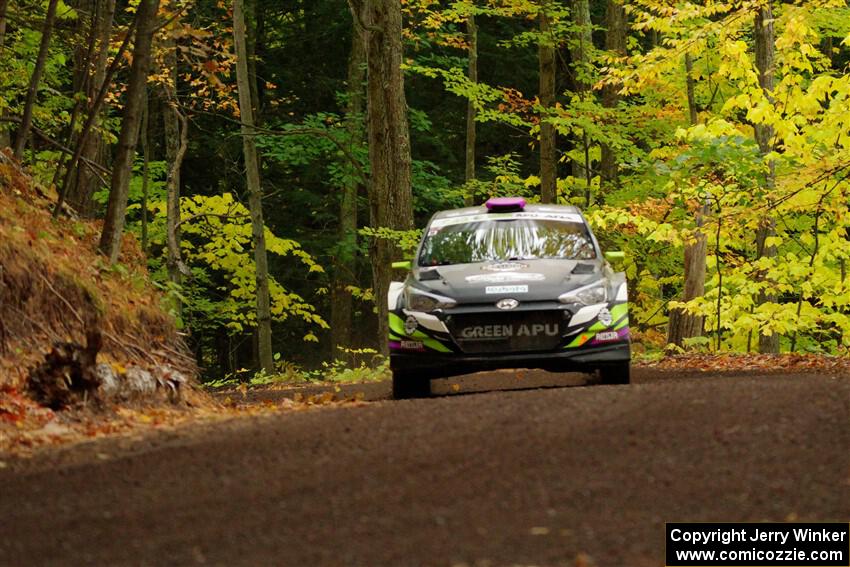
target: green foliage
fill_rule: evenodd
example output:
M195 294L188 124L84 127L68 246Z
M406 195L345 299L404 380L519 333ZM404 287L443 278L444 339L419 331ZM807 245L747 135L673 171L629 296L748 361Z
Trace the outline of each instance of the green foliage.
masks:
M381 356L372 349L341 349L345 359L336 358L331 362L326 361L321 364L321 368L311 371L302 373L303 379L307 381L313 381L349 383L358 383L385 380L390 377L389 360ZM351 363L351 354L357 354L370 356L372 360L368 363L363 361Z
M168 171L168 164L163 160L148 162L148 201L163 201L166 197L166 182ZM134 162L129 187L128 198L130 210L140 209L144 191L143 161L138 159ZM94 193L93 198L96 203L102 206L106 205L109 195L109 187L104 187Z
M521 173L521 164L516 154L511 153L506 155L496 156L490 156L486 158L487 163L484 168L486 175L467 182L455 191L461 203L463 196L470 195L475 203L481 203L492 197L515 196L523 196L532 201L537 199L537 188L540 183L539 177L532 175L523 177Z
M650 179L649 191L640 191L641 204L625 191L609 196L609 205L590 214L603 236L621 231L629 236L620 240L634 260L627 270L632 278L638 277L635 310L639 324L654 324L645 319L657 304L677 297L664 291L664 281L676 281L682 266L642 255L657 243L679 248L700 230L708 236L708 273L705 296L684 304L674 300L668 304L705 316L706 327L725 349L750 349L758 332L783 335L786 349L794 340L797 348L831 352L848 345L846 305L850 298L843 265L847 239L846 202L847 185L842 171L850 161L847 145L841 142L836 114L846 113L847 76L834 78L817 47L817 7L782 6L776 21L778 73L773 100L767 98L757 82L744 16L751 7L724 6L709 19L700 19L701 9L689 4L681 8L682 20L637 20L671 35L664 46L645 55L635 53L619 75L627 91L681 92L682 63L669 55L681 49L693 50L696 79L706 78L726 90L722 103L704 107L701 124L681 129L642 159L653 164L642 177ZM776 234L765 243L777 249L776 257L759 257L754 236L767 218L775 218ZM766 124L776 129L775 150L763 157L753 139L752 124ZM777 295L777 303L756 301L762 292ZM699 49L709 44L721 47L717 55ZM695 225L696 213L705 206L701 229ZM654 290L643 281L650 274L659 284ZM691 348L705 348L709 344L702 340L686 345ZM771 168L777 173L775 185L767 182ZM693 21L683 16L691 9Z
M244 384L251 386L286 385L309 383L360 383L386 380L389 376L389 361L372 349L350 349L338 347L341 358L335 358L331 361L322 362L319 368L312 370L306 370L293 363L280 360L280 353L276 354L276 366L273 374L260 371L252 373L244 369L217 379L205 382L204 386L212 390L234 388Z
M223 284L216 287L220 299L212 305L202 305L203 311L237 333L256 325L255 297L256 293L256 276L252 254L250 216L246 207L236 201L230 192L211 197L198 196L181 199L182 214L187 221L180 225L184 236L181 246L186 263L193 268L193 280L186 283L191 287L196 276L203 286L206 281L212 281L213 274L223 279ZM281 322L291 317L299 318L309 325L327 329L325 321L301 296L286 289L272 276L269 282L272 318ZM269 254L297 259L309 273L320 273L324 270L293 240L278 237L266 229L266 246ZM158 224L164 222L166 202L155 201L149 204ZM318 340L309 330L303 338L308 341Z
M396 230L385 227L373 228L369 227L365 227L359 230L359 234L372 238L378 238L390 241L396 245L406 257L412 257L420 241L422 232L419 228L407 231Z
M177 317L179 326L186 326L194 334L204 334L223 327L231 334L237 334L256 326L255 292L256 284L249 211L229 193L208 197L199 195L181 198L182 219L180 229L182 236L180 252L192 275L179 285L170 280L165 263L165 226L166 218L165 183L167 163L153 160L149 165L148 196L150 263L154 280L165 293L164 305ZM302 321L304 331L301 338L306 341L317 341L314 329L327 329L328 325L314 307L300 295L285 288L274 276L270 278L271 310L274 321L285 321L292 318ZM265 238L268 254L299 262L307 274L321 274L324 270L295 240L279 237L266 228ZM128 229L139 235L141 229L142 163L136 162L130 184L128 215ZM104 204L108 194L105 190L95 194L96 201Z

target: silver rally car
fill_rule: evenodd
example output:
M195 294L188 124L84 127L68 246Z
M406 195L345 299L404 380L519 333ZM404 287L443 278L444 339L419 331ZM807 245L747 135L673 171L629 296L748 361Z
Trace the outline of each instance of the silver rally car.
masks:
M626 279L624 273L613 271L583 215L576 207L526 204L524 198L491 198L484 206L445 211L434 214L425 230L414 262L398 262L392 266L411 270L404 282L392 282L388 295L390 364L393 376L393 392L396 399L429 395L431 379L485 370L503 368L539 368L559 372L598 372L603 384L628 384L630 352ZM622 257L622 253L608 252L607 258Z

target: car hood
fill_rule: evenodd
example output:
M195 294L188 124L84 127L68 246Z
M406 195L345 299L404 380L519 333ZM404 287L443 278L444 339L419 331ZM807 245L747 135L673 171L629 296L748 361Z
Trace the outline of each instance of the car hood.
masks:
M562 259L544 260L540 259L504 262L488 262L414 268L409 284L455 300L460 304L485 303L507 297L515 298L521 301L552 301L565 292L584 286L602 277L602 260L568 260Z

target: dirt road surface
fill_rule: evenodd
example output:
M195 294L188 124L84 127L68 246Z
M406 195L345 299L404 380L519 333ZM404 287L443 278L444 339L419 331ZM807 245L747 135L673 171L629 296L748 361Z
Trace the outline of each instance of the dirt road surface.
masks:
M580 383L576 380L493 374L460 380L456 396L450 383L441 385L446 395L411 401L389 401L387 383L362 387L371 402L361 406L284 413L129 439L104 441L23 461L8 461L0 473L0 565L322 565L547 566L570 565L625 566L663 565L665 521L850 521L850 378L810 375L657 377L644 372L631 386L578 386L462 394L476 389Z

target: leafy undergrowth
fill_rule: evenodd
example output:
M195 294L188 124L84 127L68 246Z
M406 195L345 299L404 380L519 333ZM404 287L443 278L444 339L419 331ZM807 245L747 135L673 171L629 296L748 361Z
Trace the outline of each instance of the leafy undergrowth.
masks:
M700 353L686 353L666 356L657 360L642 360L635 363L636 366L661 370L700 372L783 372L804 373L809 372L850 375L850 358L844 357L805 353L765 354L723 353L718 354Z
M297 386L332 385L342 383L364 383L388 380L391 376L388 360L371 349L365 349L372 358L370 362L335 359L331 362L323 362L320 368L313 370L306 370L289 362L279 363L274 373L257 372L252 374L249 370L245 370L221 379L205 382L204 386L212 391L220 391L246 387L261 387L265 389L287 389Z

